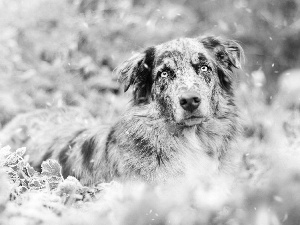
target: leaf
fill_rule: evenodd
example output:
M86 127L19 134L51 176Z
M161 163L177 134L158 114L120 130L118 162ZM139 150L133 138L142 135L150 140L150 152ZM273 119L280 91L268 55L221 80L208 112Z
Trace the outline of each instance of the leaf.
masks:
M50 190L56 189L58 186L63 180L63 178L61 177L56 176L52 176L47 178L46 179L46 180L48 183Z
M14 182L17 182L19 179L18 173L11 168L9 167L8 167L4 170L6 170L6 172L11 180Z
M72 176L68 176L59 186L59 192L68 194L72 194L81 189L82 187L81 183L74 177Z
M42 168L42 172L40 173L44 176L49 176L49 177L53 176L62 177L61 171L61 167L59 163L56 160L52 159L48 159L48 160L43 162L41 166Z
M33 167L29 165L31 164L27 163L25 167L26 169L27 174L29 177L33 177L34 175L38 173L39 172L35 171Z
M24 160L20 160L17 165L17 167L19 170L23 170L26 165L26 162Z
M17 164L22 160L24 159L15 152L11 154L6 158L6 159L4 163L4 166L10 167L14 167L19 165Z
M29 188L35 190L39 190L45 188L45 181L41 178L37 177L33 177L35 178L32 178L30 182L28 184Z
M25 147L17 149L17 150L13 152L9 152L10 148L9 146L6 147L1 149L1 152L4 148L4 152L0 157L1 166L13 167L17 166L20 170L23 165L23 157L22 157L25 153L26 152L26 148ZM4 160L3 157L6 156L6 157Z
M23 148L19 148L15 151L17 155L22 156L20 157L24 156L24 155L26 151L26 147L21 147Z
M15 190L18 195L25 193L28 189L27 187L23 186L19 186L18 188L17 186Z

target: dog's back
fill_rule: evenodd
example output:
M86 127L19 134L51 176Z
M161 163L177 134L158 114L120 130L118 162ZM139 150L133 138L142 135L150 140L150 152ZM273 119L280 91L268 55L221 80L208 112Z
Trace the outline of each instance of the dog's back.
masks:
M36 111L19 115L10 122L0 133L0 143L3 145L10 145L13 150L19 147L25 146L27 148L26 153L29 157L29 163L38 171L42 170L40 166L42 162L50 158L57 159L62 166L62 173L64 177L71 175L81 178L85 172L82 168L83 161L83 157L88 154L89 146L85 143L86 137L93 133L93 126L96 120L87 112L81 109L72 107L70 108L56 108L36 110ZM105 132L107 129L103 125L103 139L105 136ZM101 132L101 126L98 125L96 130ZM75 154L71 153L72 148L76 149ZM80 153L76 153L77 149L82 149ZM73 155L78 155L75 157L70 157ZM79 169L77 172L75 168ZM75 160L73 162L71 158Z
M52 108L48 109L42 109L27 113L21 114L17 116L9 123L3 129L0 134L0 139L2 143L9 144L13 148L19 147L27 144L28 141L36 137L39 133L43 133L44 130L47 129L51 130L61 126L73 125L85 126L89 124L92 118L92 117L89 113L79 109L75 108Z

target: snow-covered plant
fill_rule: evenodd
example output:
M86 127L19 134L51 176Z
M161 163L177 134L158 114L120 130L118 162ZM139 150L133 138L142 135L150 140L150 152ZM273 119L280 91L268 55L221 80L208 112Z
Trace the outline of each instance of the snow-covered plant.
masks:
M11 198L14 199L27 191L35 191L50 192L60 196L64 204L69 204L81 200L86 201L90 201L100 189L94 188L83 187L78 180L74 177L69 176L68 178L64 179L61 172L61 166L55 159L49 159L43 162L41 166L41 172L36 171L27 161L25 156L26 148L20 148L13 152L9 146L6 146L0 149L0 166L7 174L12 185L11 194Z

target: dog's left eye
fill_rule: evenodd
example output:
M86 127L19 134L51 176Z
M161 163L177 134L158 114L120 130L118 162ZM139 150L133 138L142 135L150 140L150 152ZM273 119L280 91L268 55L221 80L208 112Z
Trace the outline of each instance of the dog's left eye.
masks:
M209 71L208 70L208 66L204 66L206 65L202 66L201 66L200 70L203 72Z
M168 72L165 71L161 73L161 77L164 78L168 77Z

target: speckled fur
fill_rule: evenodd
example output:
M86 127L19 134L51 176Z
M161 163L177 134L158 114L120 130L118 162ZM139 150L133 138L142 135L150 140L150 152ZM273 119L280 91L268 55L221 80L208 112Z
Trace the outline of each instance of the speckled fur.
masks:
M239 68L242 49L236 42L213 37L203 38L182 38L149 48L123 63L117 70L120 75L120 80L125 84L125 91L133 85L133 106L113 125L109 127L93 124L94 119L86 115L72 114L73 110L64 111L56 110L43 110L37 113L32 113L19 116L0 132L0 142L18 145L27 147L31 162L37 169L43 160L50 158L55 158L62 164L64 176L73 175L80 179L82 183L89 184L116 179L126 180L139 179L152 183L161 182L174 178L186 176L191 172L197 174L217 173L227 171L231 163L231 156L234 149L235 138L238 133L238 123L237 108L234 103L234 93L232 84L234 83L233 68ZM185 111L179 104L179 97L185 91L193 91L201 97L201 104L194 112ZM55 118L56 114L61 122L54 122L50 118ZM194 116L202 118L197 120L190 119ZM72 121L72 116L77 118L77 122Z

